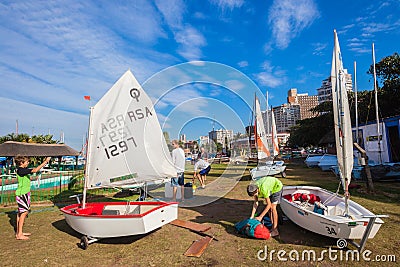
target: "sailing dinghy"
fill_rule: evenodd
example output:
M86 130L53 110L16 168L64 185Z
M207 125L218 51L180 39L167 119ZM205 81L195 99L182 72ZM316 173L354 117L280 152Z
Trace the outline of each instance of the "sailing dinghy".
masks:
M267 176L271 176L279 174L283 177L286 177L286 167L283 161L275 161L274 159L279 153L279 149L277 136L276 127L274 116L272 109L271 110L271 136L272 156L270 151L270 147L265 130L264 123L258 98L255 96L255 123L254 127L255 143L257 148L257 152L258 166L250 170L250 173L253 180L256 180L262 177Z
M383 223L379 217L387 217L384 215L375 215L370 211L353 201L349 200L348 186L350 185L353 162L352 133L345 79L339 44L336 31L334 31L334 46L331 73L334 121L337 155L341 184L345 192L344 197L319 187L307 186L284 186L282 196L281 209L289 219L301 227L313 232L330 237L344 239L361 239L360 244L352 243L361 251L362 251L368 238L373 238L376 234Z
M162 184L177 174L174 167L151 100L134 77L129 69L97 103L91 110L90 114L87 159L85 171L85 180L82 203L70 205L61 209L69 226L83 235L80 245L85 250L89 244L101 238L117 237L144 234L154 230L176 219L178 212L178 204L174 202L149 202L141 201L86 203L87 190L101 187L116 188L147 186L153 184Z

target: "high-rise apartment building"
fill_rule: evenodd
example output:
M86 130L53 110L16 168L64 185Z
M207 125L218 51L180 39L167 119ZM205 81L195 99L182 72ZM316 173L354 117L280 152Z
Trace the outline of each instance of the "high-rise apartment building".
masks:
M221 143L224 147L228 144L230 143L233 138L233 130L230 130L220 129L218 130L213 130L209 132L209 138L210 142L211 140L215 142L216 143Z
M327 77L329 78L323 80L322 83L321 87L317 89L318 93L318 102L321 103L330 100L332 100L332 90L331 77ZM352 81L352 75L348 73L347 74L347 69L344 69L345 73L345 85L348 92L350 92L353 90Z
M287 104L282 104L281 106L275 107L273 109L275 117L276 125L278 134L279 133L288 132L292 126L295 126L297 121L300 120L300 105L296 104L293 105L285 103Z
M298 94L296 88L293 88L288 91L288 99L287 97L288 104L293 105L299 105L300 107L300 120L304 119L314 117L317 115L310 111L310 110L318 105L318 96L310 96L306 93Z

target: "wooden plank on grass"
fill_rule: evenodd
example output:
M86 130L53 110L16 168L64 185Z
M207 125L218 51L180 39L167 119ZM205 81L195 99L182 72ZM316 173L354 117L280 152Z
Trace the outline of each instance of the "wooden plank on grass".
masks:
M173 221L170 224L181 227L186 228L201 233L207 231L212 228L209 226L193 222L177 219Z
M207 236L202 238L198 240L195 240L192 244L184 254L185 256L194 257L200 257L203 253L206 248L212 240L214 238Z

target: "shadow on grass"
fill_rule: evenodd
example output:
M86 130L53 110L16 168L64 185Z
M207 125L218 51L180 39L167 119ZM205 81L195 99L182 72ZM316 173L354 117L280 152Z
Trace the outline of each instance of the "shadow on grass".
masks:
M17 233L17 212L15 211L9 211L4 213L8 214L6 215L8 216L10 225L13 227L15 233L16 231Z
M238 233L234 226L236 223L247 218L251 212L253 201L251 200L241 200L225 198L221 198L218 200L205 206L184 208L195 211L201 214L191 221L199 223L212 223L221 225L225 230L227 234L233 235L245 239L249 238ZM304 229L300 227L288 220L282 220L279 227L280 236L273 238L282 244L287 244L308 246L318 248L323 247L336 246L337 239L319 235ZM262 210L263 206L260 202L259 210ZM282 212L278 206L280 215Z
M114 245L123 244L130 244L135 242L140 239L157 232L158 229L155 230L146 234L137 235L125 236L109 238L102 238L97 240L96 243L107 244L116 244ZM77 232L70 227L67 223L65 219L63 219L52 223L53 227L60 231L77 238L78 239L76 244L79 248L80 246L80 242L79 244L80 238L84 235Z

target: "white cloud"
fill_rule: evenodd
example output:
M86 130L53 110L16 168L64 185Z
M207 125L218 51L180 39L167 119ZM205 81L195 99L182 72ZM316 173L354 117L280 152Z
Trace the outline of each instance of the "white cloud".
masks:
M168 1L158 0L155 3L158 9L161 13L162 14L165 21L167 23L169 27L173 29L177 28L181 28L183 23L183 18L185 11L185 3L181 0L172 0Z
M299 0L295 1L291 0L275 0L269 10L268 22L272 28L272 33L277 47L284 50L289 44L293 38L297 37L304 29L308 27L320 16L316 5L313 0Z
M283 84L285 82L286 78L286 72L279 67L273 66L271 62L267 60L261 64L261 67L263 71L255 75L256 80L260 83L260 85L274 88L279 86Z
M210 2L216 5L223 10L227 9L232 10L236 8L240 8L244 3L244 0L210 0Z
M194 18L202 20L206 19L207 17L204 13L200 12L195 12L193 15Z
M400 20L399 20L394 23L376 23L374 22L368 23L362 28L363 32L372 34L375 33L382 32L386 32L398 29L400 25Z
M280 86L278 85L282 85L284 81L284 79L280 78L273 74L268 72L261 72L256 75L256 78L257 80L261 85L274 88Z
M248 66L248 64L249 66L248 61L240 61L238 64L239 67L243 68Z
M124 41L119 35L120 27L116 12L122 12L127 9L132 13L135 21L122 21L128 23L127 36L140 42L150 41L163 36L156 19L147 18L147 16L156 17L149 4L142 6L147 14L141 14L135 5L116 8L112 6L105 8L103 14L97 9L96 5L90 6L90 2L83 4L64 4L60 2L51 2L45 1L41 4L16 2L9 5L3 5L0 11L0 20L3 25L0 29L1 36L8 36L0 41L0 61L2 88L0 95L6 97L41 105L79 112L84 112L81 102L83 95L89 95L98 100L111 85L123 72L132 67L139 80L160 68L160 63L167 60L166 56L149 49L144 49L141 45L134 55L129 51L124 51L120 49ZM130 33L136 28L143 39ZM107 16L106 24L98 21ZM151 57L158 57L152 62ZM147 34L152 36L142 37ZM134 44L132 40L128 42Z
M203 35L196 29L187 25L185 28L175 33L175 37L176 41L182 46L178 49L178 53L188 60L197 60L202 58L202 52L201 48L206 45L206 41Z
M185 12L185 5L183 1L179 0L167 1L162 1L160 0L156 2L157 7L162 14L166 22L173 34L176 41L179 45L177 52L183 57L188 60L198 60L202 58L202 47L207 44L206 40L202 34L195 28L189 24L183 23L183 19Z
M398 11L400 6L397 1L376 1L365 7L362 11L367 15L355 18L354 20L356 23L352 24L352 30L357 31L356 34L362 37L361 40L357 38L353 38L349 40L350 44L349 43L350 51L358 53L367 53L371 51L370 47L370 43L376 40L376 36L383 33L386 34L396 33L400 25L400 21L398 17L392 15Z
M264 61L262 64L262 69L268 72L272 72L274 68L272 65L273 64L269 61Z
M364 43L358 42L352 42L347 45L350 47L358 47L364 45Z
M237 80L229 80L225 82L225 87L226 85L227 89L232 90L236 92L244 88L246 86L243 83Z
M356 53L364 54L366 53L370 54L371 52L371 48L361 47L353 47L348 50L355 52Z
M315 43L311 45L314 47L313 55L320 55L318 56L325 54L322 52L326 49L327 45L326 43Z

